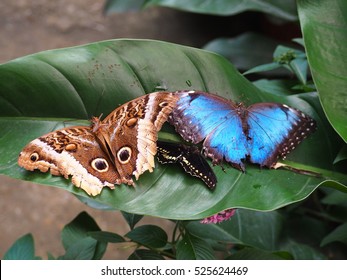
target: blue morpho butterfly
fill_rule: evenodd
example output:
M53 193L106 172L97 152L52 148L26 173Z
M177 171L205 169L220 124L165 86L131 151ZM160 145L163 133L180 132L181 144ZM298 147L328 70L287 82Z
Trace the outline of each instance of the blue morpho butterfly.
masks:
M213 94L195 91L187 91L182 93L173 111L169 117L169 121L184 140L189 141L196 144L204 140L203 149L204 154L212 159L213 164L219 164L223 160L229 162L237 169L245 171L244 160L270 168L275 166L278 158L283 158L291 151L305 138L317 128L314 120L300 111L283 104L273 103L257 103L247 107L240 103L235 103Z

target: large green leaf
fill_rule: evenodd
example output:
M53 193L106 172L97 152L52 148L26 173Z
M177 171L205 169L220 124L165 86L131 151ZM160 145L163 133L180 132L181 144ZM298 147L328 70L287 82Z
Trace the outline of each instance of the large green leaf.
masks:
M313 78L317 88L323 108L331 124L344 140L347 142L347 126L346 122L347 118L347 94L346 90L347 86L347 61L346 57L347 49L347 1L343 0L320 1L308 0L297 0L301 27L305 44L307 55Z
M17 156L26 143L33 139L58 128L78 124L87 124L92 115L106 115L119 105L136 97L163 87L168 90L193 89L209 91L231 99L249 104L262 101L273 101L285 103L306 112L317 120L318 130L290 154L286 163L298 168L307 169L321 173L323 177L307 176L287 170L270 170L248 165L245 174L227 166L225 170L217 166L213 168L218 179L216 191L209 191L201 181L184 173L179 167L158 165L153 173L147 172L140 177L134 188L123 185L113 190L105 188L100 195L92 199L96 202L131 213L150 215L176 219L199 219L228 208L245 208L266 211L272 210L306 198L321 184L346 191L346 187L337 182L346 182L346 175L334 171L332 163L339 148L335 136L326 123L316 95L308 94L288 96L263 92L243 77L225 58L212 53L192 48L162 42L142 40L111 40L77 47L47 51L24 57L0 65L0 173L15 178L63 188L82 197L87 197L86 193L74 186L64 178L38 172L28 172L17 166ZM171 127L166 126L159 136L163 139L174 138L179 139Z
M215 0L194 0L194 1L178 0L107 0L105 7L105 13L135 11L144 7L159 6L168 7L190 12L225 16L238 14L247 11L257 11L270 14L283 19L292 21L297 19L295 8L295 0L259 0L255 1L233 0L219 0L217 4Z

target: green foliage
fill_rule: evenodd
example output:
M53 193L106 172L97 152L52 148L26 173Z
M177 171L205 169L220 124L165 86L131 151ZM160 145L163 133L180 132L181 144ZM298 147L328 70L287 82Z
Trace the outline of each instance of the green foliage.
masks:
M124 236L128 237L131 240L146 247L151 248L160 248L164 247L167 243L168 238L166 233L164 230L157 226L153 225L144 225L135 228L129 232Z
M123 244L125 248L133 247L134 251L129 255L128 259L213 259L217 258L234 259L326 259L324 252L329 251L334 243L339 243L339 249L330 254L332 258L347 257L346 234L346 223L331 231L331 220L327 218L323 219L315 218L307 218L301 214L312 210L304 205L291 209L269 212L262 212L238 209L233 217L228 221L218 224L202 224L197 221L172 221L176 226L170 237L160 227L152 225L142 225L131 229L123 236L113 232L106 232L101 230L87 213L82 212L65 227L62 232L62 241L66 251L64 255L55 257L48 253L49 259L101 259L106 249L107 243L114 243ZM33 239L29 234L15 242L5 255L3 259L40 259L35 257ZM328 214L328 208L324 208L322 213ZM288 225L294 229L288 229Z
M179 0L106 0L105 13L107 14L121 12L135 11L143 8L156 6L167 7L194 13L208 14L224 16L235 15L247 11L256 11L270 14L286 20L292 21L297 19L294 0L261 0L255 1L233 0L218 0L218 4L213 0L195 0L193 1Z
M211 41L204 46L203 49L217 53L225 57L232 62L232 63L238 70L243 72L259 65L266 64L273 60L273 53L276 48L280 43L280 42L272 38L263 35L258 33L250 32L246 32L232 38L217 38ZM272 71L271 74L272 76L277 75L283 75L285 71ZM255 44L257 47L256 51L254 51Z
M345 142L347 142L347 128L346 124L347 114L346 104L347 96L346 90L347 82L347 63L345 56L347 49L347 34L345 31L347 27L347 2L343 0L325 1L321 1L313 6L311 1L305 0L298 0L298 8L301 27L307 55L311 70L313 79L320 95L321 102L327 117L331 124Z
M207 241L203 239L191 234L188 230L183 236L183 237L177 244L177 259L186 260L199 260L214 259L213 251L211 246L209 245Z
M343 183L347 176L339 172L332 163L339 147L336 143L336 136L326 121L320 106L317 95L311 93L287 95L281 95L258 88L238 73L229 62L220 56L205 51L162 42L142 40L113 40L71 48L48 51L17 59L0 66L0 82L2 86L0 90L0 128L4 135L0 140L0 174L48 185L63 188L88 200L90 205L107 209L119 209L133 214L148 215L182 220L203 218L214 214L227 208L243 208L266 211L277 209L289 204L305 199L319 186L331 180ZM246 174L230 167L224 170L218 166L214 168L218 181L218 186L214 192L207 189L200 180L183 173L178 168L158 165L153 173L144 173L137 182L135 190L126 186L120 186L113 190L105 188L99 196L91 198L83 191L72 185L69 180L43 173L25 171L17 165L17 156L25 144L37 137L58 128L78 124L88 125L88 120L94 115L107 114L120 104L142 94L154 91L158 85L164 84L171 91L187 88L199 89L220 94L237 101L246 100L248 104L263 101L274 101L289 104L313 116L317 121L320 129L305 141L284 162L291 167L318 173L323 177L308 176L286 170L268 170L249 165ZM170 126L166 126L159 136L162 139L180 139ZM289 180L292 186L288 190ZM37 106L44 109L38 111Z
M245 72L244 75L253 73L257 73L267 71L274 70L282 67L293 73L297 78L299 82L303 85L307 85L307 74L308 66L306 56L304 52L299 50L279 45L275 50L273 56L273 62L266 64L257 66ZM313 87L310 91L314 91Z
M121 212L124 218L127 222L131 230L132 229L133 229L138 222L142 219L143 215L139 215L133 214L126 212L123 211Z
M36 260L41 258L35 256L34 240L32 235L30 234L26 234L18 239L5 254L3 258L5 260Z
M347 245L347 223L345 223L339 226L335 229L328 235L323 239L321 245L324 246L332 242L341 242Z
M128 259L306 259L347 258L347 203L346 146L347 132L345 122L347 118L345 60L347 4L342 0L312 2L304 0L298 0L298 9L303 38L293 40L297 45L285 46L260 34L248 33L233 39L219 38L205 46L207 51L161 42L145 40L113 40L76 47L43 52L20 58L0 65L0 129L2 133L0 140L0 174L66 189L89 206L104 210L120 209L129 226L129 232L122 236L115 232L104 232L86 212L81 213L62 230L62 238L65 254L57 257L48 254L48 259L102 259L108 243L133 244L135 249ZM163 89L170 90L193 89L213 92L236 101L249 104L264 101L285 103L301 110L312 116L318 122L318 130L295 150L284 163L303 173L286 170L262 170L249 165L245 174L231 168L213 168L219 181L216 190L212 193L198 180L182 173L178 167L157 166L153 173L141 175L135 190L121 185L114 190L104 189L99 197L91 198L63 178L35 172L26 172L16 165L17 155L27 142L43 134L61 127L77 124L87 125L91 116L107 115L118 105L143 94ZM108 0L105 13L136 10L151 6L164 6L192 12L219 15L232 15L251 10L264 12L288 20L296 20L295 1L258 1L224 0L217 5L212 1L170 1L160 0L134 1ZM3 259L36 259L33 238L29 233L17 240L5 255ZM137 225L144 214L171 219L176 226L171 235L155 225ZM228 221L220 224L201 224L197 220L229 208L238 208L235 215ZM167 125L159 135L161 139L180 139ZM253 75L257 78L252 83L245 78ZM233 65L245 72L242 76ZM256 44L259 52L253 51Z
M89 232L100 231L100 229L92 217L87 214L86 212L82 212L70 223L65 226L62 232L62 240L65 251L66 249L66 254L59 259L100 259L105 252L107 243L102 241L99 241L93 238L88 235Z

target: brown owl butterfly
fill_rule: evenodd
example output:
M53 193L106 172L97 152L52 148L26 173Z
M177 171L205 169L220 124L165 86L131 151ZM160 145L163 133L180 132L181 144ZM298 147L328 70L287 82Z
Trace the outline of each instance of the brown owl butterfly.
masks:
M178 93L162 92L155 92L135 99L117 108L102 121L93 117L91 126L77 126L60 129L37 138L24 147L19 156L18 163L21 167L31 171L37 169L43 172L49 171L54 175L61 175L67 178L71 177L73 184L94 196L100 193L103 187L107 186L111 188L122 183L130 185L134 184L132 177L134 175L136 179L143 173L148 170L152 172L155 165L154 158L157 151L157 134L175 106L179 97Z

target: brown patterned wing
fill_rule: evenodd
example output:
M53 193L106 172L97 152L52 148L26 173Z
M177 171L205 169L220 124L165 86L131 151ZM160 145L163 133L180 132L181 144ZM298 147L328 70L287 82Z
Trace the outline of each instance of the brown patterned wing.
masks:
M154 157L157 151L157 144L158 132L175 106L178 99L178 93L164 92L156 92L142 96L127 103L121 106L115 110L102 121L94 120L93 130L102 148L109 154L111 159L113 160L123 182L128 182L134 174L137 180L141 174L148 170L152 173L154 166Z
M120 184L121 182L119 174L105 152L102 150L90 128L85 126L77 126L55 131L42 136L29 143L21 152L18 159L18 164L22 167L30 171L37 169L43 172L49 172L54 175L61 175L68 179L71 175L72 182L75 186L79 187L86 191L89 195L95 195L99 194L104 186L114 188L114 184Z

